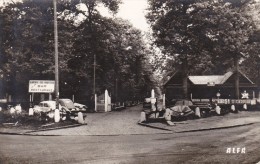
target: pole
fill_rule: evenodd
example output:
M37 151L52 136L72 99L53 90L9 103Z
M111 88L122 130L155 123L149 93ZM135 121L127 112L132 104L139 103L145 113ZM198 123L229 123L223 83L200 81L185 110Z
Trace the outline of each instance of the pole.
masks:
M116 88L115 99L116 104L117 102L118 93L118 89L117 82L118 84L118 79L116 77L116 86L115 90Z
M239 81L239 67L238 69L239 65L238 55L236 54L235 58L234 56L235 71L234 74L235 72L235 98L238 99L239 99L239 84L240 86Z
M59 109L59 80L58 63L58 34L57 17L57 13L56 0L53 0L54 10L54 39L55 55L55 87L56 103L56 109Z
M96 81L95 83L96 69L96 55L94 52L94 70L93 83L93 94L95 97L96 89L95 91L96 88L95 87L96 83L95 85Z

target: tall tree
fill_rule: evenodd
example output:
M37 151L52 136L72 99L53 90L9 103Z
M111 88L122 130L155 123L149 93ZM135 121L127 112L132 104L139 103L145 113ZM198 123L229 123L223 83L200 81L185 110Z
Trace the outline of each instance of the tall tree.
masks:
M149 13L147 14L147 18L152 27L153 35L155 38L155 43L161 48L163 53L168 56L171 56L176 63L182 63L183 77L183 97L187 97L187 81L188 73L192 70L207 68L211 68L212 69L203 69L210 72L214 72L213 67L227 62L226 68L218 67L218 72L224 72L227 68L231 66L230 61L236 59L237 62L241 57L240 54L244 54L246 51L247 44L245 44L252 33L253 25L251 20L247 17L235 6L232 3L220 0L216 1L198 0L165 0L161 1L149 0Z
M142 35L140 31L134 28L126 21L103 17L98 11L96 7L98 3L102 3L116 13L120 1L116 0L112 1L108 1L104 0L100 1L76 1L62 0L57 3L58 13L59 51L60 85L61 97L71 96L72 92L78 96L82 100L86 100L93 90L93 66L94 54L96 54L96 73L97 91L102 92L106 89L112 91L114 95L117 93L116 89L123 92L118 92L118 97L122 97L122 99L128 99L134 97L143 97L142 93L147 89L149 85L153 85L152 74L150 67L146 62L147 56L150 52L143 41ZM0 50L1 54L1 72L6 72L9 78L5 78L9 85L10 90L18 94L22 93L26 94L27 90L28 80L32 79L43 80L50 80L54 79L53 15L53 7L51 1L40 1L26 0L21 3L15 3L7 6L0 11L1 20L0 25L4 28L0 28L1 36L0 40L3 44ZM13 85L24 89L18 93ZM88 9L83 11L84 6Z

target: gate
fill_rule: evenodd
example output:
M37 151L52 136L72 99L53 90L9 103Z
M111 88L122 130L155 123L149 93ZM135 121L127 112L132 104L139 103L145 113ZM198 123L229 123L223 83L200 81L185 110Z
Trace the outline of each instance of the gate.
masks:
M111 97L109 95L107 90L105 90L105 93L98 96L95 93L95 111L98 112L107 112L111 111Z

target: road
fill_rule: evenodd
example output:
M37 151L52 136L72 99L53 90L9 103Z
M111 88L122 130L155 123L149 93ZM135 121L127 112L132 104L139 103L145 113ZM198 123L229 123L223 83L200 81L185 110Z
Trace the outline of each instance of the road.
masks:
M34 136L12 135L0 135L0 163L4 164L15 163L102 163L128 163L132 164L137 163L221 163L255 163L260 161L260 124L255 124L251 125L227 129L206 131L181 133L163 134L135 135L100 136ZM246 153L230 154L226 153L228 147L237 148L246 148Z

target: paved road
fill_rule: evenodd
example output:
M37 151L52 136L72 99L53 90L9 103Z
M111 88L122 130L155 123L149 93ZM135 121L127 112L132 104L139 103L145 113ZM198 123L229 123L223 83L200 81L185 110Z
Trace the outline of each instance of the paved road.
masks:
M0 163L4 164L15 163L63 163L67 164L72 163L96 163L101 164L106 163L128 163L132 164L141 163L211 163L255 163L260 161L260 124L254 124L252 125L228 129L183 133L161 134L133 135L107 136L38 136L4 135L0 135ZM246 148L246 154L226 154L227 147Z
M255 163L260 161L260 123L256 123L246 126L227 129L223 129L193 132L177 133L144 127L136 124L139 118L141 107L134 107L120 112L102 113L96 113L88 117L88 125L74 128L33 133L33 134L52 135L58 136L35 136L13 135L0 135L0 163L6 164L13 163L68 163L107 163L128 163L132 164L137 163L210 163ZM225 120L232 121L232 119L244 118L249 118L259 116L260 112L243 112L237 115L232 115L221 117L217 117L187 122L194 125L202 122L204 123L221 122ZM227 148L245 148L247 153L241 154L226 154ZM183 127L189 125L183 123Z

